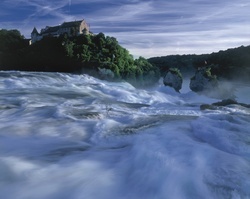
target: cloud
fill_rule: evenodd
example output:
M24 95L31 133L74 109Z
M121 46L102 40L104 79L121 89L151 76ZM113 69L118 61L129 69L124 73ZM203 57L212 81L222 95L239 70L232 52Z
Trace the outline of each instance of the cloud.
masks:
M42 0L15 0L11 1L5 1L4 4L8 9L12 9L13 13L15 10L15 8L18 8L18 11L25 15L24 19L19 21L9 21L9 22L6 20L5 24L9 24L10 27L12 25L21 30L22 33L27 37L29 37L30 33L34 26L41 28L45 27L47 25L57 25L59 21L60 22L73 20L73 16L70 16L69 14L62 10L64 7L69 6L69 1L67 0L56 0L52 1L46 0L40 1ZM30 12L24 12L20 9L23 8L29 8ZM4 22L1 23L4 24Z
M249 4L242 0L240 4L232 2L220 2L216 1L207 3L203 1L187 1L179 4L174 2L159 1L157 6L151 2L143 3L136 5L125 6L120 10L133 10L137 7L141 8L131 15L123 15L117 16L113 21L111 16L102 19L103 24L107 23L115 25L113 26L114 33L110 27L106 31L119 39L133 54L137 54L143 51L143 55L147 57L158 55L174 54L203 53L208 53L237 46L250 44L249 36L250 32L249 25ZM123 20L131 22L129 23L118 23ZM107 29L104 27L98 27L98 29Z
M56 1L47 1L29 0L21 0L22 2L27 4L27 5L35 7L35 12L28 18L37 17L42 17L48 15L55 17L62 18L66 18L69 16L61 11L61 9L67 5L68 5L68 0Z
M250 24L249 20L250 16L250 2L247 0L239 0L236 2L232 0L223 1L209 0L211 1L199 0L120 0L115 1L107 0L56 0L52 1L48 0L14 0L10 1L4 0L1 6L1 16L5 16L6 20L0 20L1 27L17 27L28 37L34 26L38 28L42 28L47 25L56 25L65 21L84 19L90 24L92 32L96 33L101 32L114 37L135 56L141 55L146 57L159 56L170 54L208 53L242 45L250 45ZM21 20L12 20L6 16L17 10L13 8L19 8L20 15L22 14Z

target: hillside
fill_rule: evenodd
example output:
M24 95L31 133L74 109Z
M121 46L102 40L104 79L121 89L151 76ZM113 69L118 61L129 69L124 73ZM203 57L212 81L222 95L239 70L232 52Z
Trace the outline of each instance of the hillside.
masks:
M125 80L135 85L144 86L155 83L159 78L159 73L158 68L150 64L145 58L141 57L134 60L132 55L129 54L128 50L119 45L118 41L113 37L106 36L102 33L95 35L83 35L72 37L68 37L62 36L58 37L46 37L39 41L31 45L30 46L17 30L0 30L0 70L10 70L33 71L56 72L81 73L87 73L102 78L107 78L104 74L108 75L109 80Z
M230 49L224 51L220 51L215 53L199 55L174 55L159 57L153 57L148 59L149 62L154 65L160 69L162 76L170 68L174 67L179 69L185 76L192 75L194 71L198 68L207 65L212 67L212 73L216 75L220 78L225 78L230 80L234 79L239 80L245 80L249 81L250 73L250 46L241 46L241 47Z
M159 57L154 57L147 60L142 57L135 59L130 55L128 50L119 45L118 41L113 37L106 36L102 33L95 35L84 35L72 37L47 37L29 46L28 40L23 37L19 31L15 30L6 30L2 29L0 32L0 70L42 71L47 72L87 73L97 77L114 81L119 80L126 80L136 86L144 86L151 85L158 81L159 77L165 75L169 68L179 68L184 77L192 77L198 67L210 66L212 74L220 78L224 78L230 80L238 80L249 81L250 73L250 46L244 47L244 46L215 53L199 55L174 55Z

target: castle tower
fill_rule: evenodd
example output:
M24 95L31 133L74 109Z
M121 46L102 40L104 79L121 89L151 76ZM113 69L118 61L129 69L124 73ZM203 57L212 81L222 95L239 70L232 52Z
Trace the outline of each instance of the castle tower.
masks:
M36 28L34 27L33 31L31 33L31 44L36 43L34 42L38 41L38 38L39 34Z

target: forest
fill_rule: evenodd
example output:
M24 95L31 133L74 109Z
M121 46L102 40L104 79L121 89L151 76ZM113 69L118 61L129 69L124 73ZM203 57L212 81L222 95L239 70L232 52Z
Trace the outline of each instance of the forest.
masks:
M149 62L159 68L160 72L161 72L162 76L171 68L178 68L184 76L191 77L198 68L206 66L211 68L211 73L219 78L231 80L236 80L249 81L250 73L250 46L242 46L237 48L228 49L224 51L215 52L210 54L194 55L174 55L159 57L153 57L148 59Z
M62 36L58 37L47 37L29 46L29 40L24 38L18 30L10 30L0 29L0 70L40 71L49 72L57 72L76 73L80 74L85 73L101 78L99 71L104 69L112 72L113 75L109 76L110 81L125 80L136 86L146 86L151 85L157 82L161 76L164 77L167 72L172 68L178 68L183 76L191 78L197 69L205 66L211 68L211 73L217 77L230 80L236 80L249 81L250 73L250 46L234 48L209 54L195 55L174 55L159 57L154 57L147 59L141 57L134 59L127 49L123 48L114 37L106 36L102 33L94 35L81 35L73 37Z
M95 35L81 35L73 37L62 36L58 37L47 37L31 45L29 43L18 30L0 30L0 70L40 71L51 72L83 73L87 73L98 77L100 69L106 69L112 71L114 75L111 80L125 80L137 86L144 86L151 85L159 80L160 74L158 68L149 63L146 58L140 57L135 60L128 50L119 45L118 41L113 37L106 36L102 33Z

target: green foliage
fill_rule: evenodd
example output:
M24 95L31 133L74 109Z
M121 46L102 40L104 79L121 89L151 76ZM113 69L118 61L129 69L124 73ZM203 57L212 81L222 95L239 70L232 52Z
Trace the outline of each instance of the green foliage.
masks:
M196 75L199 74L201 75L210 81L218 82L217 81L217 76L213 74L215 73L212 72L211 64L211 66L202 67L198 69L197 70L194 76L189 79L194 80L196 79Z
M151 84L157 81L159 77L159 73L157 68L151 65L146 59L141 57L135 60L133 58L126 49L120 46L117 40L113 37L106 36L102 33L93 36L89 35L83 35L76 37L68 38L64 39L63 43L65 44L64 46L67 56L76 62L80 65L79 71L84 71L91 70L97 71L98 67L102 68L109 69L115 74L115 79L123 79L137 85L144 85Z
M212 70L214 74L215 74L219 77L221 77L229 79L236 79L245 80L249 81L250 73L250 46L245 47L241 46L242 47L231 49L229 49L224 51L220 51L217 53L213 53L209 56L207 60L209 64L213 64Z
M68 41L70 42L67 42L64 44L65 46L66 55L71 58L74 56L74 52L73 48L74 50L74 45L75 45L72 41Z
M242 46L240 47L223 51L220 51L216 53L199 55L174 55L159 57L155 57L148 59L149 62L159 68L160 72L163 77L169 69L169 68L174 67L180 69L181 73L186 76L189 76L194 73L197 69L202 67L207 66L211 67L211 72L219 78L234 79L239 79L249 81L250 73L250 46Z
M159 68L161 76L163 77L166 75L170 68L175 68L179 69L182 74L186 75L190 75L194 73L195 71L195 69L194 64L195 66L194 60L196 56L197 55L169 55L171 56L154 57L147 60L150 62L150 63L158 68ZM204 64L204 61L203 62Z
M211 72L211 68L207 68L205 71L207 77L211 77L212 76Z
M25 47L26 42L25 42L24 38L20 33L18 30L9 30L1 29L0 32L0 52L7 51L11 51Z
M16 69L14 66L18 64L22 58L22 50L28 46L28 41L24 39L24 38L20 33L18 30L9 30L1 29L0 32L0 70L4 70L9 69L9 65L10 67L11 65L12 69Z
M170 68L169 71L174 74L175 74L182 79L182 75L179 69L177 68Z
M126 49L120 46L117 40L113 37L106 36L102 33L95 35L83 35L71 37L60 36L59 38L51 37L46 37L30 46L26 46L24 49L14 48L19 54L8 54L13 60L17 60L19 61L14 63L6 59L4 63L7 67L2 69L12 70L45 71L70 72L79 73L85 72L98 76L98 68L111 70L114 74L116 80L123 79L140 86L149 85L159 80L159 70L145 59L141 57L135 60L133 58ZM12 35L12 31L3 36L3 40ZM23 39L20 34L15 33L15 38ZM4 48L13 48L7 42ZM12 44L17 44L16 39ZM72 34L74 31L72 28Z
M211 67L205 67L204 70L204 76L212 80L213 78L214 80L217 79L217 76L212 74Z

